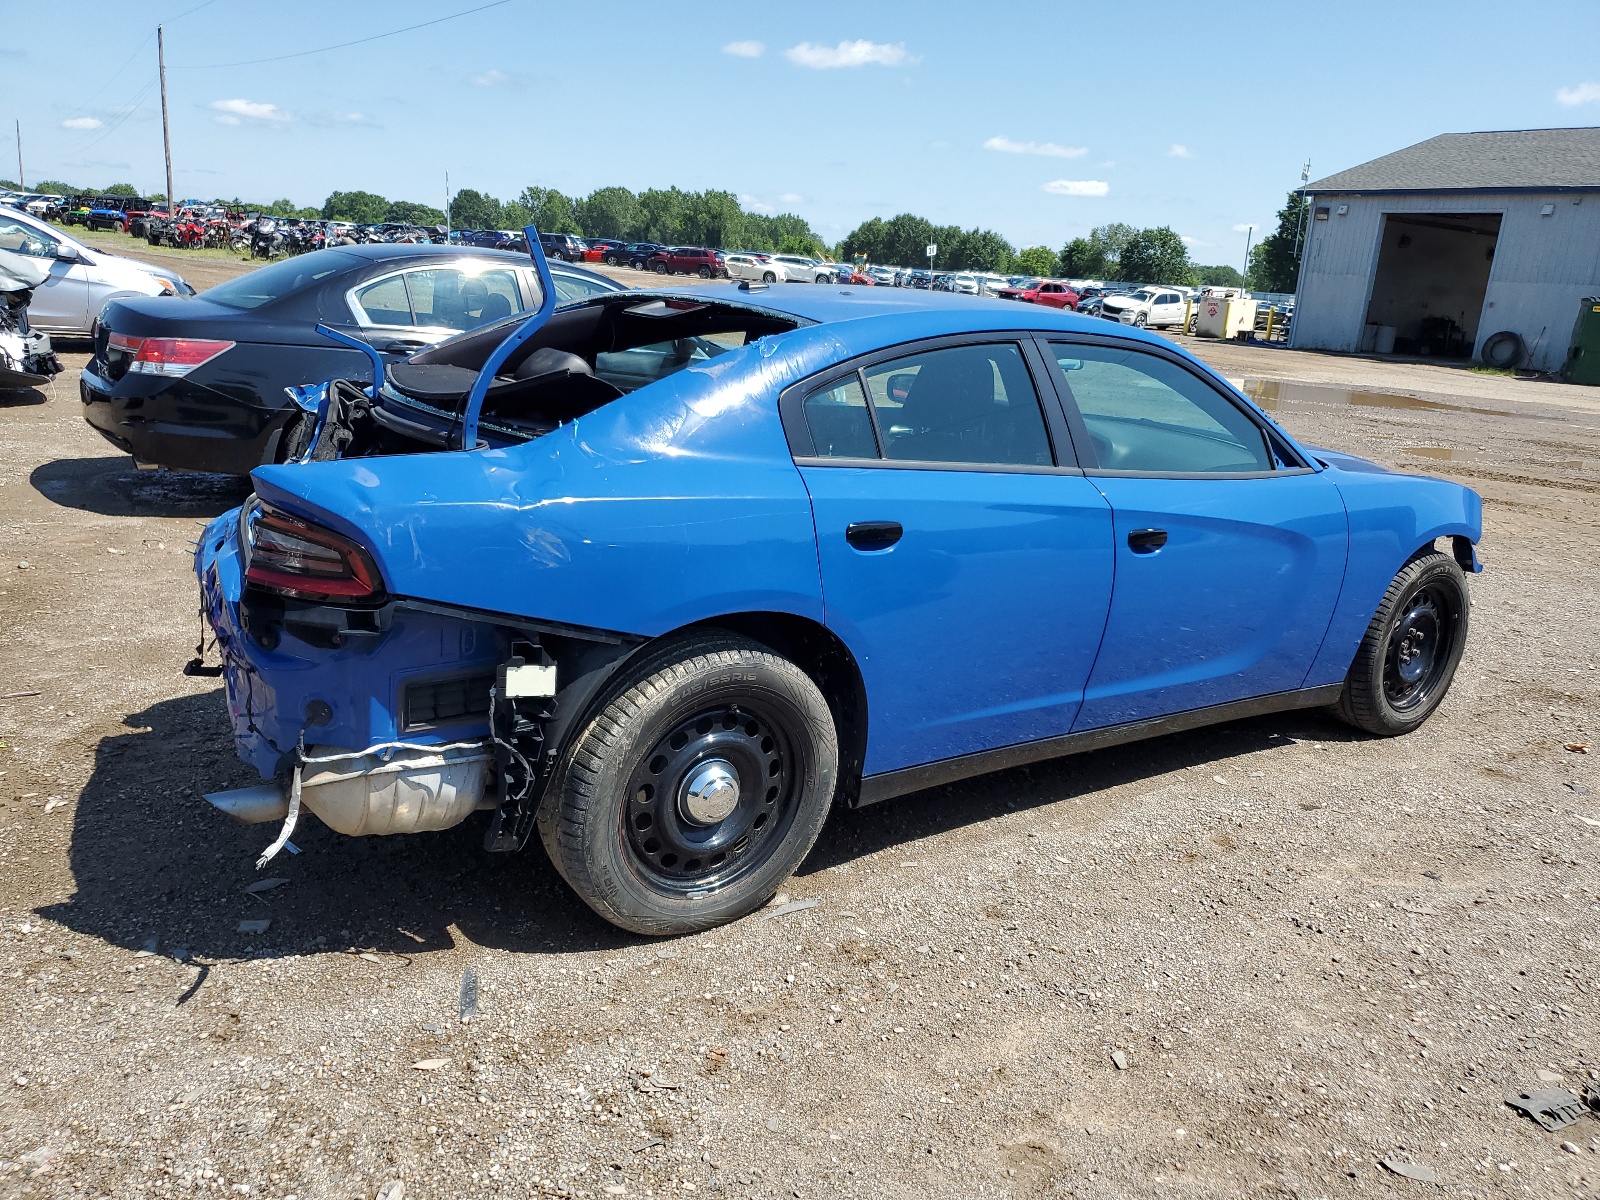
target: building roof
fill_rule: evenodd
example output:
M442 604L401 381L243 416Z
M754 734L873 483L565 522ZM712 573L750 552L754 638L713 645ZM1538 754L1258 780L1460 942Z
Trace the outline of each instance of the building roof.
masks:
M1308 184L1303 190L1315 194L1355 192L1422 192L1464 190L1540 190L1600 188L1600 126L1443 134Z

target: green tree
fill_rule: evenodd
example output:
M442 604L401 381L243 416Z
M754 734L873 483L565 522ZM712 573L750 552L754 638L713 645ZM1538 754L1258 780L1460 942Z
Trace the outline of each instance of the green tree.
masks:
M724 191L708 190L704 192L686 194L682 229L679 236L687 244L735 249L746 248L743 244L747 217L741 208L735 195Z
M637 195L642 215L640 239L665 244L677 244L684 241L683 228L689 196L675 187L664 189L648 189Z
M1277 231L1265 237L1251 251L1249 267L1249 285L1252 289L1269 292L1293 293L1297 286L1301 254L1301 228L1306 211L1307 202L1304 193L1290 192L1285 207L1279 211Z
M1194 277L1186 248L1180 237L1168 226L1137 231L1124 245L1118 258L1118 272L1124 281L1157 284L1189 284Z
M637 197L626 187L612 186L597 189L577 203L577 218L584 236L628 241L637 240L636 232L643 222L643 213Z
M445 214L442 210L418 202L394 201L389 203L385 212L384 220L390 222L403 222L416 225L429 225L444 224Z
M1229 265L1197 266L1194 268L1200 285L1219 287L1244 287L1244 278L1236 268Z
M879 261L883 256L883 250L887 243L886 222L876 216L859 225L839 243L839 258L847 261L861 254L869 261Z
M1010 270L1015 254L1014 247L1000 235L992 231L974 228L961 234L951 253L949 265L956 270L978 270L1004 273Z
M1050 276L1054 273L1059 263L1059 255L1043 246L1032 246L1021 250L1016 257L1016 267L1019 273L1035 276Z
M292 200L285 198L279 199L264 207L261 211L274 216L291 217L298 215L300 211L299 207Z
M450 203L450 218L452 227L459 229L498 229L507 227L505 207L499 200L473 189L465 188L457 192Z
M531 186L524 189L515 203L523 211L513 213L508 205L507 222L521 216L518 226L533 223L541 233L581 234L582 230L577 217L576 205L573 199L556 189Z
M360 224L375 224L385 221L389 203L384 197L369 192L357 190L348 192L334 191L327 197L321 210L321 218L348 221Z
M1078 279L1102 278L1106 276L1107 261L1104 249L1087 238L1079 237L1068 242L1060 252L1058 269L1061 276Z
M140 193L131 184L123 183L116 183L105 189L102 194L109 196L138 197Z

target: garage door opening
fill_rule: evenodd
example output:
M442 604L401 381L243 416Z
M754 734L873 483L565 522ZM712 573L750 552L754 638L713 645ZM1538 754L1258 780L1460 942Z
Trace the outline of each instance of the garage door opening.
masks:
M1475 344L1501 221L1501 214L1428 214L1386 214L1379 257L1367 314L1363 349L1453 359L1467 359Z

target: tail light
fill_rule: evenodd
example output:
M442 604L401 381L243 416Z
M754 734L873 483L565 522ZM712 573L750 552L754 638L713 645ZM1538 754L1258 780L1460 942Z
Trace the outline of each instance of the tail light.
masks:
M233 347L235 342L184 338L140 338L112 332L109 339L109 350L130 356L132 360L127 368L130 372L172 377L180 377L209 362Z
M356 542L330 530L257 502L257 506L246 512L247 584L275 593L306 600L375 603L384 599L384 587L379 573L368 552Z

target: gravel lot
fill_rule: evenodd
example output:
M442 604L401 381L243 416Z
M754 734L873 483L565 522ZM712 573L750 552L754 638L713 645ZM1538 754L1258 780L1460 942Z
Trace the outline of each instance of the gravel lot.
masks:
M786 894L791 903L702 936L655 943L613 931L566 891L536 846L521 856L484 856L478 819L448 833L382 840L342 840L308 819L273 891L246 893L270 830L234 826L198 794L251 781L232 753L219 689L178 673L198 634L188 543L199 520L238 503L243 488L228 479L137 471L85 426L76 410L77 352L49 392L0 397L0 1055L0 1197L256 1196L370 1200L392 1179L411 1197L612 1196L1349 1196L1435 1193L1379 1161L1425 1165L1451 1196L1600 1196L1600 1118L1548 1134L1503 1105L1505 1094L1557 1075L1575 1092L1600 1075L1600 570L1600 406L1592 392L1444 369L1226 346L1198 348L1231 376L1283 381L1249 384L1296 436L1405 468L1448 473L1485 495L1487 527L1467 658L1447 704L1421 733L1392 742L1364 738L1316 713L1265 718L996 775L835 817ZM477 976L479 1014L461 1021L462 979ZM198 285L232 266L187 267Z

